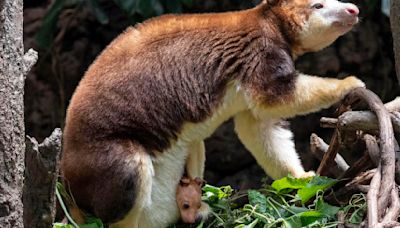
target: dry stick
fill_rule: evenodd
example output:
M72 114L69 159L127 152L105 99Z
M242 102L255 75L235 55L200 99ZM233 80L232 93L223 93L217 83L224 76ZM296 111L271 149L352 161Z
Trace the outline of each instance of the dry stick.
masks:
M345 228L345 216L344 211L340 211L337 213L338 221L337 228Z
M380 164L381 174L382 178L381 179L379 195L378 202L378 219L384 213L387 207L389 198L393 187L394 187L395 169L395 160L394 139L394 135L393 128L389 113L384 106L382 102L377 95L370 91L362 88L354 89L350 94L350 96L355 96L361 98L366 101L372 111L376 113L378 121L380 128L380 135L381 155ZM368 226L371 226L370 222Z
M365 141L366 149L370 158L373 163L377 166L379 165L380 155L380 149L377 141L375 137L371 135L367 134L366 133L363 137L364 141Z
M339 179L342 179L353 178L363 171L369 168L370 168L371 164L372 163L369 155L367 154L369 153L364 153L364 155L359 159L348 169L346 171Z
M328 150L325 154L323 158L317 171L317 174L323 176L327 175L328 172L330 167L332 167L335 158L339 150L340 146L339 141L340 143L340 134L338 130L336 128L331 139Z
M368 211L368 227L372 228L377 226L378 222L378 212L377 214L378 207L378 203L377 199L380 187L381 177L381 166L380 164L375 173L374 176L371 181L370 188L367 195Z
M321 161L324 155L328 150L329 146L329 145L325 143L322 139L315 134L313 133L310 137L310 150L315 156L317 158ZM344 159L340 154L337 154L334 161L336 163L330 170L335 177L337 177L344 173L349 167L349 166Z
M332 165L337 154L340 148L340 133L338 129L336 128L330 142L328 150L325 154L321 162L319 168L318 166L317 174L322 175L327 175L329 168L333 166ZM339 115L345 112L350 110L350 108L349 104L353 104L356 100L354 96L348 96L345 98L346 102L344 102L339 106L338 111L337 111Z

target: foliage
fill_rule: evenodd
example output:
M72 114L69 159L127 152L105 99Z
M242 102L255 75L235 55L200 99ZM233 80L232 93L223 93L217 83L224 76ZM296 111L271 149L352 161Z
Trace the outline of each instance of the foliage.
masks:
M229 186L216 187L207 184L203 188L203 193L202 200L208 203L212 209L212 214L208 220L197 225L172 225L171 228L189 227L204 228L218 227L231 228L285 227L336 227L338 224L337 215L340 210L345 216L346 223L358 224L362 222L364 218L366 210L366 200L364 194L354 194L348 204L340 207L332 205L323 200L324 191L334 185L338 181L325 177L316 176L304 179L297 179L289 176L273 182L271 186L266 185L264 188L257 190L249 190L245 193L234 193L234 190ZM99 219L91 218L86 224L79 227L90 228L102 228L103 225ZM55 223L53 228L73 228L73 225ZM246 196L249 202L241 206L238 205L238 201ZM62 187L58 192L65 192Z
M107 14L103 9L101 0L55 0L44 17L41 27L36 36L36 39L40 47L45 48L50 46L54 38L58 20L60 15L63 10L70 8L80 9L82 7L88 7L99 23L104 25L109 23L109 18ZM119 8L125 12L128 17L134 18L136 22L165 13L181 13L185 7L192 7L192 0L112 0Z
M259 190L249 190L247 193L248 203L241 207L235 207L235 196L229 197L219 197L218 201L214 200L209 200L209 196L204 199L213 209L213 219L205 224L205 227L230 227L241 228L264 227L332 227L337 226L336 215L340 209L323 201L323 191L336 183L336 180L318 176L305 179L298 179L288 176L272 183L272 185ZM207 186L203 189L205 196L210 195L208 191L211 187ZM311 198L315 198L311 205L306 206L304 203L308 202Z

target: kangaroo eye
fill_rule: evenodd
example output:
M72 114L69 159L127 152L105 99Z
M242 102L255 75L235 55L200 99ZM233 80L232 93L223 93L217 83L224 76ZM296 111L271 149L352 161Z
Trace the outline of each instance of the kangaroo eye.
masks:
M190 207L189 203L185 202L183 205L184 210L185 209L189 209Z
M317 9L322 9L324 7L321 3L317 3L313 5L312 4L312 8Z

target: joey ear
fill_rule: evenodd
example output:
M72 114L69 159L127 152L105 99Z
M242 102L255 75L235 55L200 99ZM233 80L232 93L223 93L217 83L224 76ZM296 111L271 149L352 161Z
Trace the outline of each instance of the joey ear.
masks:
M202 186L204 183L205 185L205 180L202 179L198 177L197 177L193 180L195 181L197 185Z
M182 177L180 180L180 184L184 186L186 186L190 184L190 178L186 177Z

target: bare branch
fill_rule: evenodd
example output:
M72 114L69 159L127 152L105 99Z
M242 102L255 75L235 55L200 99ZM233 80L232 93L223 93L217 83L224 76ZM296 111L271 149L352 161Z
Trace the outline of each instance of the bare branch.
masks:
M368 132L373 132L379 129L378 121L375 114L369 111L349 111L344 113L336 119L337 118L332 118L322 117L320 121L322 127L329 128L334 128L338 127L342 131L349 131L362 130ZM400 116L395 114L396 113L391 113L390 115L392 123L395 131L400 133Z
M324 155L327 151L329 147L329 145L325 143L322 139L315 134L313 133L310 137L310 149L313 154L321 161ZM340 154L337 154L334 160L335 161L335 165L330 170L335 177L337 177L346 171L349 167L349 166L344 159Z

